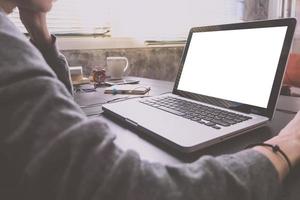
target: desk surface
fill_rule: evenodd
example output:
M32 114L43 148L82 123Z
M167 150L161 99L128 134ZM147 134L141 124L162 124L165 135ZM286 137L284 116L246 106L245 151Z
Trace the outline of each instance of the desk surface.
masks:
M264 127L258 129L236 137L225 142L214 145L208 148L192 154L182 154L169 148L150 138L148 138L133 130L129 129L125 126L119 124L101 115L101 105L108 101L118 98L127 97L129 95L116 95L104 94L105 88L97 88L97 92L85 93L79 93L75 94L75 100L82 108L87 115L92 118L96 117L99 118L108 124L112 132L116 134L117 138L115 142L121 149L125 150L129 149L137 151L140 155L142 159L153 162L157 162L170 165L185 163L194 161L202 155L210 155L217 156L222 154L233 153L237 152L250 144L262 142L278 134L279 132L295 115L291 112L277 111L276 112L273 120ZM148 95L152 96L172 91L173 83L169 82L142 78L131 77L131 79L138 79L142 85L150 86L151 90ZM297 171L292 178L287 179L287 184L285 197L289 196L289 199L298 199L300 192L297 192L296 186L300 181L300 170L295 170ZM291 105L298 101L298 98L280 98L280 110L284 110L284 105ZM293 109L289 107L289 111Z

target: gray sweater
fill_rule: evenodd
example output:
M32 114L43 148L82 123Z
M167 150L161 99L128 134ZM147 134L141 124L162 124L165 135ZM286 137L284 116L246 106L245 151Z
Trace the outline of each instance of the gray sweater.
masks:
M114 135L106 124L97 119L91 120L86 117L72 98L70 93L71 87L68 79L67 64L63 56L55 48L40 51L25 38L0 10L0 156L0 200L14 199L43 200L89 200L104 199L141 200L160 199L173 200L182 199L186 200L193 199L246 200L250 199L261 200L275 199L280 187L276 170L269 160L261 154L252 150L246 150L236 154L217 157L204 156L194 163L177 166L166 166L159 163L151 163L140 160L138 153L131 151L123 152L114 143Z

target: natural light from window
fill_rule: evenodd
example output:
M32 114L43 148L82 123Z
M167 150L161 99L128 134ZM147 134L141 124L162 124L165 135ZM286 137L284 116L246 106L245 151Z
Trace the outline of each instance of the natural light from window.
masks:
M162 0L127 0L123 1L115 0L106 1L96 0L58 0L54 5L53 9L48 15L48 21L50 29L53 33L67 34L74 33L101 33L110 30L111 37L128 37L143 40L165 40L186 38L188 32L191 27L212 24L228 23L241 21L243 13L243 0ZM17 13L14 13L11 17L20 27L21 25L17 18Z

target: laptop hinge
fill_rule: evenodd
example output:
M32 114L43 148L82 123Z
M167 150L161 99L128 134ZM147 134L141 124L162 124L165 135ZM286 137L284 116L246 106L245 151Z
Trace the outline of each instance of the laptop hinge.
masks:
M252 111L255 111L248 106L244 105L235 105L230 107L228 108L234 110L235 110L239 112L246 113L244 114L256 113Z

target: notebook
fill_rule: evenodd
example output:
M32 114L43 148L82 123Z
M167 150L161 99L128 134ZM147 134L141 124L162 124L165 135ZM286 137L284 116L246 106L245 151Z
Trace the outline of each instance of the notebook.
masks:
M296 20L292 18L284 19L250 22L191 28L172 93L146 98L107 104L103 106L104 114L115 118L142 133L151 136L161 143L183 152L193 152L265 125L273 117L295 29Z

